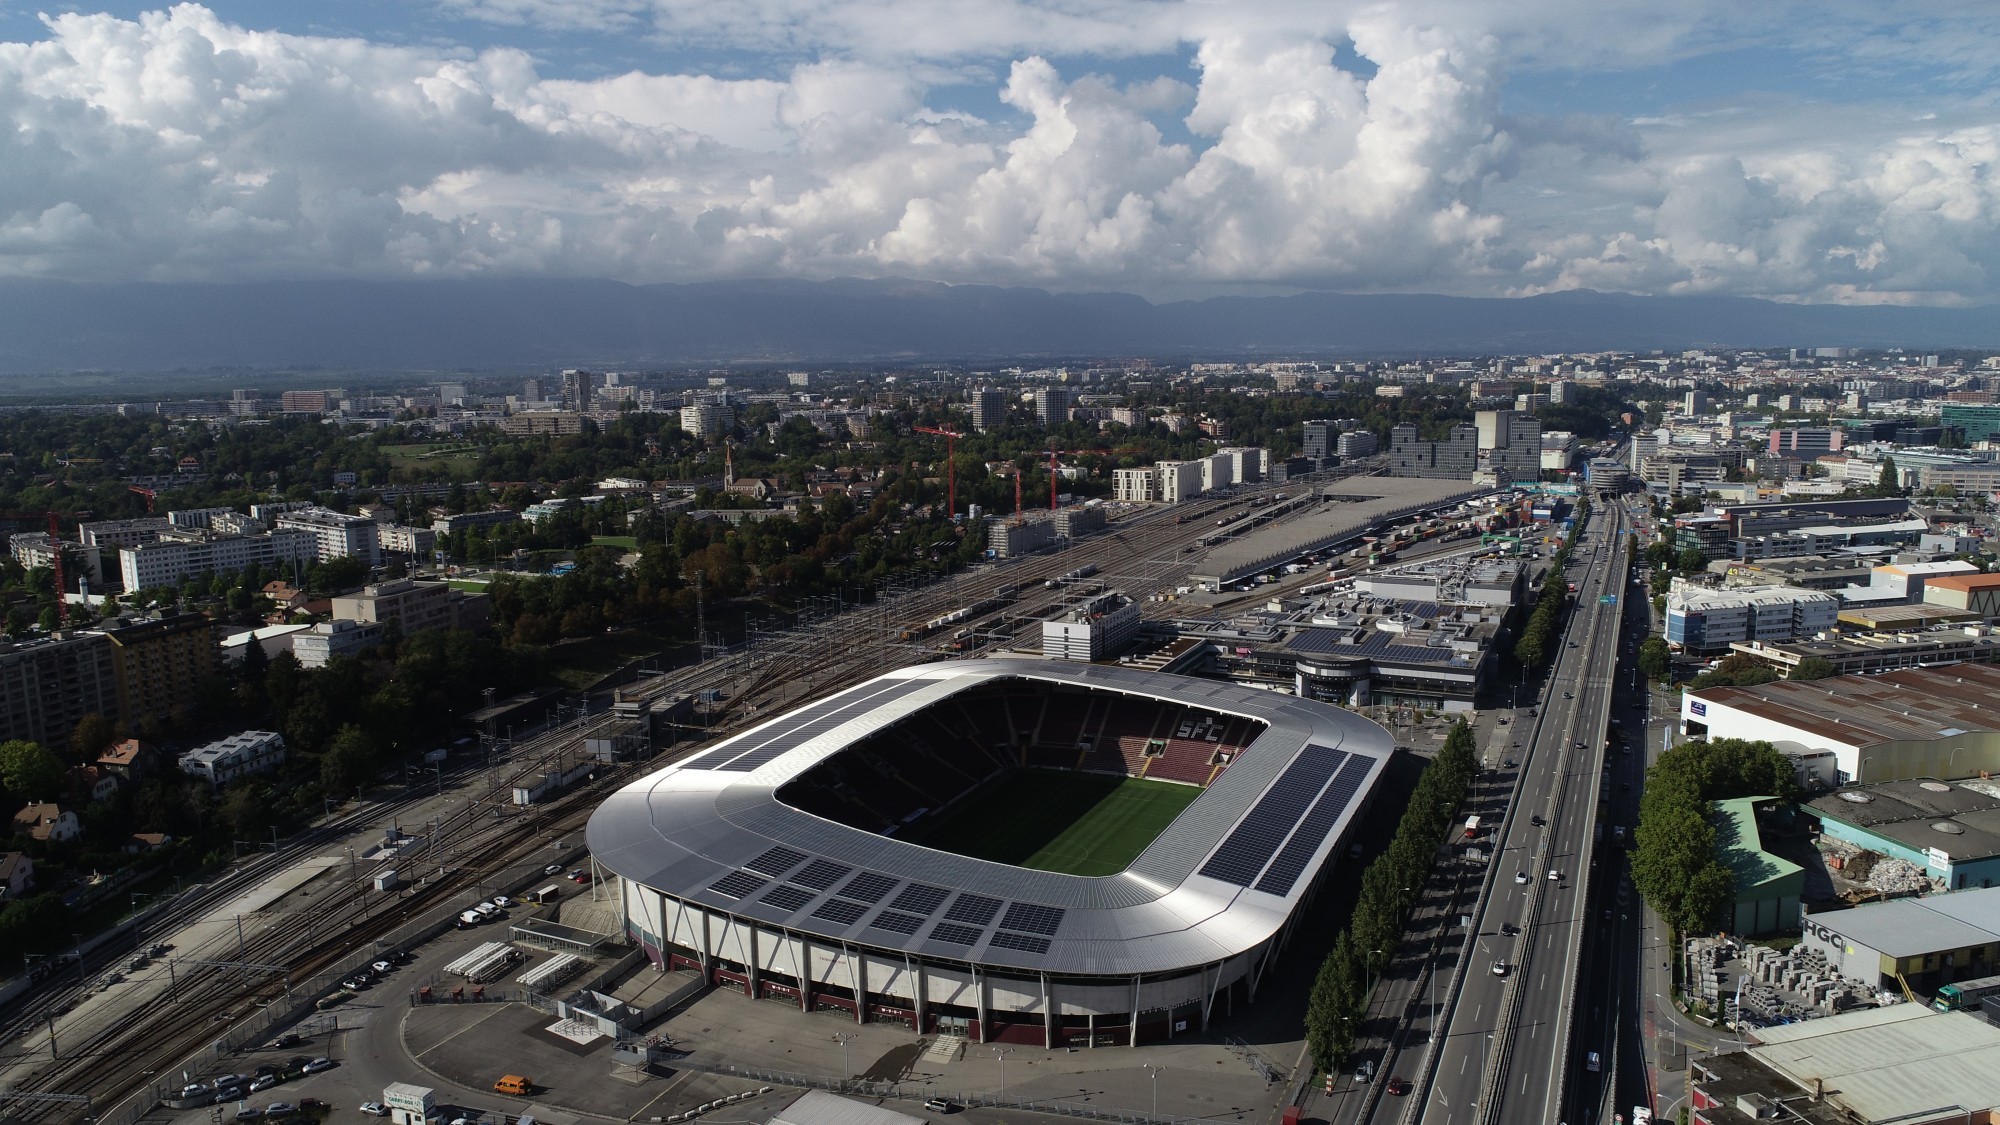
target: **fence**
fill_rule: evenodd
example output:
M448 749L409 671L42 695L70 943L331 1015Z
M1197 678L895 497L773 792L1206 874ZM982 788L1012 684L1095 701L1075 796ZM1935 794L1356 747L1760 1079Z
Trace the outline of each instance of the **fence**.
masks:
M948 1091L934 1085L882 1082L859 1079L844 1080L766 1070L733 1064L707 1063L690 1057L674 1060L676 1069L699 1071L722 1077L733 1077L784 1086L817 1089L853 1096L920 1102L941 1097L968 1108L1015 1109L1084 1119L1127 1123L1131 1125L1214 1125L1207 1118L1155 1115L1133 1110L1115 1110L1071 1100L1042 1100L1011 1098L987 1092Z

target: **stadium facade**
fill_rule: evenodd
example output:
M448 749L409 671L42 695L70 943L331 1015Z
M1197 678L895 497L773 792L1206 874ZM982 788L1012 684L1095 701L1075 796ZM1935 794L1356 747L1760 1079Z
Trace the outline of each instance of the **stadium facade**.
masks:
M587 839L598 864L615 875L614 895L628 932L661 971L689 970L748 996L987 1042L1117 1046L1164 1040L1199 1029L1251 999L1320 885L1345 863L1351 828L1362 816L1393 748L1383 729L1351 712L1277 693L1114 667L983 659L898 670L791 712L622 788L592 816ZM1198 786L1202 791L1114 875L1074 876L940 849L977 852L982 829L950 814L992 777L1032 768L1111 774Z

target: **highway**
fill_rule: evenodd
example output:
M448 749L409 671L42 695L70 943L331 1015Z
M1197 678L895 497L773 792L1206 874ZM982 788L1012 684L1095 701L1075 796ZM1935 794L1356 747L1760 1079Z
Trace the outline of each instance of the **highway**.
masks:
M1570 1019L1585 935L1602 935L1603 908L1592 901L1598 806L1603 789L1616 798L1622 791L1601 772L1620 653L1620 632L1627 568L1626 515L1620 507L1593 509L1574 550L1570 579L1578 584L1576 604L1535 715L1526 719L1515 802L1493 835L1487 898L1471 916L1476 935L1436 1053L1413 1094L1425 1122L1559 1121L1574 1097L1591 1103L1590 1091L1606 1074L1588 1070L1589 1053L1603 1054L1606 1044L1593 1035L1574 1034Z

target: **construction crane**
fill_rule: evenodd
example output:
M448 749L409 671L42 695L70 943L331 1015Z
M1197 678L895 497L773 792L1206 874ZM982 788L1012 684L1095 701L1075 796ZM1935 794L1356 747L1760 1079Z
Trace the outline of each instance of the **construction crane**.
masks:
M69 617L65 593L65 574L63 564L63 545L59 536L58 513L52 510L30 511L0 511L0 519L23 520L46 519L48 535L50 541L57 612L60 626L67 626Z
M1130 446L1114 449L1050 449L1036 452L1048 453L1049 461L1048 466L1051 479L1050 484L1050 511L1058 509L1058 498L1057 483L1059 466L1057 459L1058 455L1075 455L1114 456L1119 454L1135 452L1145 452L1144 447ZM1016 508L1018 513L1019 506L1018 498Z
M154 511L157 498L157 493L152 489L136 485L128 485L128 492L142 497L145 504L146 511L150 514Z
M947 440L948 519L956 520L955 488L955 441L967 435L947 429L924 426L913 426L913 431L923 433L942 436Z

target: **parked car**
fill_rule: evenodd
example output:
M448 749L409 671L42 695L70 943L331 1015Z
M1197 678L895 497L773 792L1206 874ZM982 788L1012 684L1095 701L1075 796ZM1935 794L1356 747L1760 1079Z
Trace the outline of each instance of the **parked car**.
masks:
M480 923L485 920L485 916L474 910L468 910L461 913L459 917L459 923L466 925L471 925Z
M283 1080L280 1074L265 1074L257 1077L250 1084L248 1090L253 1093L259 1092L276 1086Z
M511 907L513 904L511 899L505 895L495 895L491 901L499 908L504 909Z
M307 1112L327 1110L331 1108L325 1101L312 1097L304 1097L298 1103L300 1111Z
M559 864L551 864L544 868L544 875L553 876L562 874L564 870L563 865Z
M367 989L371 983L367 977L358 974L343 981L342 985L346 990L357 992Z
M338 1064L333 1060L323 1056L314 1058L306 1062L302 1068L303 1073L313 1074L332 1069Z
M295 1033L286 1033L279 1036L269 1044L269 1049L285 1049L298 1045L304 1041L303 1037Z
M235 1119L239 1121L253 1120L263 1117L263 1110L255 1106L244 1106L236 1111Z
M581 869L577 869L570 872L568 878L571 880L580 884L589 884L592 880L592 876L587 870Z
M357 1107L360 1112L366 1115L381 1117L388 1116L387 1107L378 1102L370 1101L365 1101Z
M371 970L378 975L385 975L392 971L394 966L390 961L384 960L378 960L371 965Z
M288 1116L296 1112L297 1107L288 1102L275 1102L267 1106L265 1110L265 1116L274 1118Z
M485 901L476 905L473 909L483 917L490 917L500 912L500 907L491 901Z

